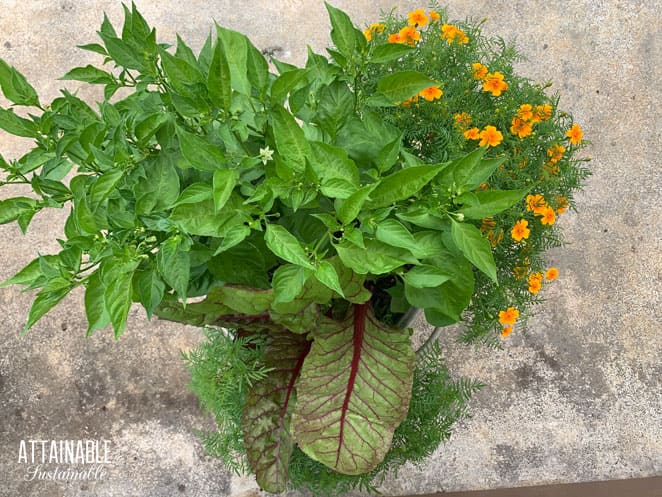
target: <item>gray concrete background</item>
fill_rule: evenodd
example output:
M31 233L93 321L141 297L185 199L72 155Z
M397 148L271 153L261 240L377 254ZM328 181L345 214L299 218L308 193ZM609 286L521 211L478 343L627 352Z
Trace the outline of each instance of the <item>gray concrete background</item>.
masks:
M533 1L472 0L448 2L450 18L488 17L487 32L514 38L529 60L519 70L537 81L553 80L562 94L561 108L571 110L593 144L588 150L593 174L578 201L579 212L560 217L570 246L550 253L550 261L560 269L560 280L549 288L527 335L515 332L500 352L454 345L451 334L442 338L450 365L457 374L476 377L490 385L473 400L473 418L458 426L452 439L420 468L408 467L382 486L387 495L662 475L662 417L660 305L658 290L662 277L660 177L660 87L662 58L660 2L575 0ZM84 340L85 322L81 292L42 319L26 337L18 337L32 299L15 288L1 289L0 360L0 497L174 496L251 495L256 487L252 480L226 474L216 461L206 456L192 431L213 426L187 389L188 377L178 353L195 345L201 337L196 329L160 322L148 323L139 309L133 309L126 334L116 344L107 331ZM0 56L23 72L48 102L65 83L55 80L72 67L100 61L96 56L76 49L74 45L92 42L105 10L116 25L122 21L120 3L114 0L71 1L0 0ZM307 43L319 52L329 43L327 18L322 2L307 0L264 1L201 0L175 1L136 0L137 5L164 41L174 41L176 31L194 47L199 47L213 20L248 34L260 49L271 49L288 62L302 63ZM25 465L17 463L19 439L111 439L112 448L107 480L89 483L24 482ZM62 230L64 211L37 216L25 237L15 225L0 226L1 280L13 274L40 252L56 251L55 237ZM407 1L335 0L358 24L377 20L380 10L397 6L402 14L424 4ZM27 142L0 134L0 152L6 157L17 157L26 150ZM86 89L79 93L87 99L95 96Z

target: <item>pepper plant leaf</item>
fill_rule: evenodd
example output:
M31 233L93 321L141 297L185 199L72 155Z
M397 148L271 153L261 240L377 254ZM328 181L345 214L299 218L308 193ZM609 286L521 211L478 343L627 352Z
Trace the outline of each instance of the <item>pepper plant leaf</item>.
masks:
M391 103L399 103L418 94L423 89L434 86L438 86L438 83L421 73L414 71L402 71L385 76L378 82L377 87L378 92L387 98Z
M473 193L466 193L458 197L457 201L462 203L462 207L457 211L467 218L472 219L481 219L486 217L490 217L503 211L510 207L522 199L530 189L520 189L518 190L503 190L481 191Z
M352 22L346 13L332 6L325 2L325 5L329 14L332 28L331 35L331 39L340 53L348 59L352 58L357 48L361 49L365 47L366 41L362 33L354 27Z
M273 224L268 224L266 230L265 240L268 248L277 256L287 261L308 269L314 269L313 265L309 261L305 250L295 236L290 233L287 229L279 225Z
M0 59L0 88L7 99L16 105L35 106L39 106L39 100L35 89L30 85L25 77L13 67L8 65L4 60Z
M370 194L370 200L367 204L368 207L373 209L387 206L398 201L406 199L414 195L435 177L448 164L442 163L443 164L415 166L404 168L381 179L381 181L377 186Z
M222 43L218 40L214 47L213 54L210 64L207 82L209 96L213 104L227 112L230 108L232 101L231 76L229 65Z
M371 471L385 456L396 428L406 418L411 394L415 356L407 331L389 327L377 321L369 304L353 304L345 319L338 321L326 318L313 333L314 340L310 351L304 362L297 386L297 401L292 419L292 429L297 444L310 457L338 472L345 474L359 474Z
M311 155L310 145L306 139L303 131L294 118L284 107L277 105L271 110L271 115L274 137L278 152L286 163L287 167L298 173L304 173L306 165L306 158Z
M488 240L482 236L478 228L468 223L460 223L453 221L451 230L453 242L466 258L495 282L498 284L495 261L491 250L491 246Z

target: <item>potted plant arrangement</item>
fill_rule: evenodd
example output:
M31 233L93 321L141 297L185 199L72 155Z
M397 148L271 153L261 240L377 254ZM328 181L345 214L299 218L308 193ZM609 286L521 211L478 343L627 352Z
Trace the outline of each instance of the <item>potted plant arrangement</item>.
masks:
M175 48L161 42L134 6L126 8L121 33L105 18L99 32L102 43L81 46L102 56L104 65L74 68L62 78L103 86L104 100L94 108L68 91L46 105L18 70L0 60L0 86L7 101L31 110L23 117L10 108L0 108L0 129L34 140L35 148L17 160L0 159L4 184L23 184L31 193L0 201L0 224L16 221L24 232L35 214L46 208L69 208L59 253L39 256L4 284L21 284L38 291L25 325L25 331L78 286L84 286L89 335L110 326L119 338L133 302L143 305L147 315L203 327L207 339L188 356L195 392L216 417L219 432L206 435L206 446L232 469L253 471L263 489L278 493L291 486L325 492L374 488L386 471L407 461L420 462L437 448L480 383L450 379L434 334L417 353L411 344L410 316L419 309L436 329L462 322L461 341L495 343L510 334L559 271L546 265L542 252L563 242L555 219L569 208L588 171L574 155L584 144L581 129L541 87L514 73L513 63L520 56L510 44L482 36L480 22L450 23L442 9L411 11L405 19L392 14L361 32L342 11L328 5L334 46L325 56L310 51L304 68L271 59L274 68L243 34L218 26L197 55L178 37Z

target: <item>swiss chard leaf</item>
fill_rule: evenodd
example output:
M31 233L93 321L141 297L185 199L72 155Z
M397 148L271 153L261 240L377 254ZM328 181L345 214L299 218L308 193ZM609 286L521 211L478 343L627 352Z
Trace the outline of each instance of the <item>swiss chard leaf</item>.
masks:
M378 322L368 304L353 304L346 318L341 321L325 319L315 332L312 347L304 361L297 387L297 401L292 418L292 430L298 446L310 457L342 474L359 474L371 471L385 456L396 428L406 417L410 400L415 357L407 331L387 327Z
M264 349L264 365L271 370L265 378L256 382L249 391L244 406L242 418L243 440L249 464L255 473L257 481L261 488L269 492L281 492L286 490L289 464L294 445L291 429L291 418L296 400L295 384L300 374L303 363L310 349L310 343L304 336L282 331L269 334Z

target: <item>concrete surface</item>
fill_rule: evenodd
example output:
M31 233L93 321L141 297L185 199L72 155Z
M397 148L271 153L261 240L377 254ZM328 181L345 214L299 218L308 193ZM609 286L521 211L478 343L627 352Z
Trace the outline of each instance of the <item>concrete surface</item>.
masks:
M458 426L452 439L421 468L407 468L382 486L387 495L662 475L662 417L660 305L658 290L662 278L660 142L661 6L659 1L536 0L532 1L449 1L450 18L489 17L486 31L514 38L530 60L520 71L539 81L553 80L562 93L561 108L572 110L594 145L589 149L594 174L578 201L579 213L561 217L570 246L549 254L562 276L548 291L528 334L514 333L501 352L454 345L450 335L443 338L450 365L456 373L479 378L490 385L473 400L473 418ZM15 288L0 289L2 316L0 348L0 497L132 497L253 495L255 483L225 473L214 459L206 457L193 431L212 426L186 388L188 377L178 353L195 345L201 336L195 329L159 322L148 323L139 309L133 310L126 335L116 344L106 332L84 340L85 322L81 293L73 295L22 338L18 336L32 299ZM96 57L73 47L93 41L104 10L117 25L121 19L120 3L114 0L71 1L0 0L0 56L23 71L45 101L53 98L64 82L54 81L72 67L99 61ZM308 43L318 52L328 44L327 20L322 1L137 0L138 7L159 32L161 40L173 41L177 31L197 49L215 18L223 24L247 33L259 48L271 50L286 61L301 63ZM104 465L109 477L94 483L25 482L25 463L18 463L18 444L21 439L87 439L111 440L111 464ZM0 227L0 280L10 276L38 254L56 250L54 238L61 230L64 212L37 216L26 237L13 225ZM359 22L370 22L397 3L393 0L335 0ZM17 157L27 149L25 141L0 134L0 152L6 157ZM426 3L397 2L401 13Z

